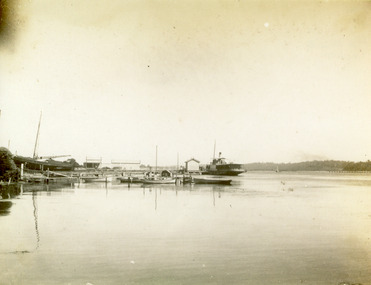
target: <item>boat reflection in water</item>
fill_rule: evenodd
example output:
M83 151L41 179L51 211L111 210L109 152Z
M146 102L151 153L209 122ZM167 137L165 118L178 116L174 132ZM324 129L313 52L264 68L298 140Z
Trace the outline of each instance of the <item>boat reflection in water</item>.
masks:
M6 216L11 215L11 209L16 203L12 202L15 200L20 202L25 201L27 202L26 196L31 196L32 206L32 214L26 210L22 213L22 216L27 217L32 216L34 225L35 233L35 239L36 243L32 246L25 244L14 242L12 244L15 250L11 251L3 251L0 253L11 254L18 254L31 253L37 251L40 245L40 233L39 229L38 206L38 195L46 193L46 196L51 196L52 191L54 193L61 191L66 192L67 189L71 189L75 185L72 183L57 183L49 185L47 184L28 184L18 183L20 184L2 185L0 187L0 193L1 197L0 202L0 216ZM27 205L23 205L25 209L27 210ZM19 239L22 238L18 236L15 238Z
M170 184L155 185L151 184L134 185L130 186L130 190L133 190L141 188L143 189L143 196L146 196L146 192L148 194L154 195L154 209L156 210L158 209L158 205L161 200L161 196L164 196L164 199L168 200L168 195L172 196L174 192L176 197L180 193L192 193L192 195L200 195L204 196L205 194L209 196L209 201L215 208L216 204L216 198L222 198L222 192L231 188L229 184L224 185L218 184L219 185L213 184L201 184L187 183L178 185Z

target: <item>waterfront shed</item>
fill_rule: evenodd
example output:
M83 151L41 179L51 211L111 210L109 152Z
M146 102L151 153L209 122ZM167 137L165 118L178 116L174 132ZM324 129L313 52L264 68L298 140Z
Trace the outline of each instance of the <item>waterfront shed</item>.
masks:
M100 157L99 159L93 158L86 158L86 162L83 163L85 164L83 164L85 168L92 169L96 169L100 167L102 162L102 160Z
M185 162L185 171L188 172L199 172L199 165L200 161L196 160L198 159L192 158L186 161Z
M168 170L164 170L161 172L161 176L164 177L172 177L172 172Z

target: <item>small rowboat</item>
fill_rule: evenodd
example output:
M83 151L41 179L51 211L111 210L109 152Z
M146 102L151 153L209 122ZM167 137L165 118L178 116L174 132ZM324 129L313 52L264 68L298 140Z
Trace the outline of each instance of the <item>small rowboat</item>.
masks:
M231 179L221 178L209 178L197 177L193 177L193 182L196 184L217 184L230 185L232 181Z
M171 179L173 178L168 179L167 178L163 179L141 179L141 182L144 184L175 184L176 180L177 179Z
M108 176L83 176L79 178L85 183L89 183L106 182L104 183L110 182L112 181L112 177Z

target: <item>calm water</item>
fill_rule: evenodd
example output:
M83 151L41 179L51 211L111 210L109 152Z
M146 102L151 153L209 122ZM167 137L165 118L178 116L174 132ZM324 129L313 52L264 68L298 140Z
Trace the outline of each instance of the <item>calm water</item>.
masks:
M324 173L251 173L235 178L232 186L162 186L144 187L140 185L112 184L91 184L26 186L3 191L4 200L0 200L0 284L220 284L327 284L371 284L371 175L348 175Z

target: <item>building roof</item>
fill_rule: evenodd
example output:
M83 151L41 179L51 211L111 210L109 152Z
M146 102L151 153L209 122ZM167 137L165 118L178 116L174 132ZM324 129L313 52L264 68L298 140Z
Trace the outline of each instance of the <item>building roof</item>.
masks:
M88 159L83 163L100 163L103 161L96 159Z
M192 158L184 162L187 163L191 161L194 161L198 163L199 163L201 162L195 159L196 158Z
M139 164L141 163L140 159L139 161L127 160L111 160L111 164Z

